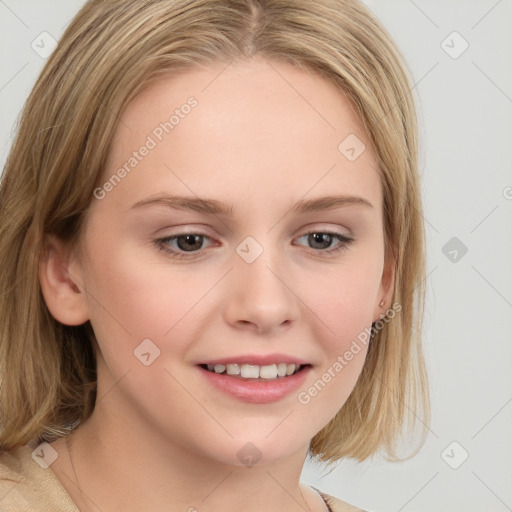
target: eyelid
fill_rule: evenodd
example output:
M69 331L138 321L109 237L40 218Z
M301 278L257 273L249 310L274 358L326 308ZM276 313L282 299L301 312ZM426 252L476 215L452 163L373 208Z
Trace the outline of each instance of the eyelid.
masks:
M333 254L346 249L354 242L355 242L355 238L349 235L323 229L317 230L312 230L305 233L296 238L299 239L308 236L312 234L326 234L338 240L338 244L332 248L323 249L323 250L311 248L308 248L313 254L324 255L327 257Z
M187 225L184 229L180 230L168 235L160 237L160 239L168 239L193 234L202 236L211 240L215 238L209 234L205 231L200 228L196 229L191 227ZM293 240L304 237L303 236L315 233L323 233L338 236L349 239L354 237L349 233L342 233L332 229L325 227L315 227L306 230L301 234L293 238Z
M209 245L215 245L215 241L213 237L206 233L200 230L192 230L188 229L190 230L185 230L180 232L176 232L169 235L165 236L159 238L160 241L169 240L173 240L183 236L192 235L200 236L204 238L214 242ZM189 253L192 254L193 252ZM198 252L200 251L195 251Z
M306 234L317 233L327 233L335 235L344 236L348 238L352 237L352 232L347 228L343 226L337 225L333 228L333 224L318 223L316 224L308 225L302 232L303 234L298 236L302 236Z
M171 248L168 244L171 240L173 241L182 236L191 235L202 236L204 239L213 240L213 238L203 231L187 228L174 233L168 236L162 237L153 241L153 244L160 250L172 257L179 259L197 260L203 256L204 249L216 243L211 244L196 251L182 251L178 249ZM296 237L292 240L300 239L313 234L325 234L338 239L338 244L333 248L322 249L308 248L310 253L327 258L348 249L355 240L351 235L340 233L334 230L330 230L326 228L311 229ZM307 247L301 244L297 244L302 247Z

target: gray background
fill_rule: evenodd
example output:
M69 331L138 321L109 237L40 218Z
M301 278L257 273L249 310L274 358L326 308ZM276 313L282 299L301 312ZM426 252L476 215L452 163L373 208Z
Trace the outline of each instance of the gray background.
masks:
M512 377L512 309L512 0L365 0L401 47L414 77L413 93L420 109L421 154L420 161L428 242L428 290L425 331L425 343L431 382L433 418L427 443L417 457L402 463L390 463L379 457L361 464L343 460L331 473L309 462L304 469L303 480L372 512L502 512L512 509ZM12 140L13 125L45 61L30 45L44 30L57 39L83 2L79 0L52 1L0 0L0 158L2 169ZM469 46L460 56L466 41Z

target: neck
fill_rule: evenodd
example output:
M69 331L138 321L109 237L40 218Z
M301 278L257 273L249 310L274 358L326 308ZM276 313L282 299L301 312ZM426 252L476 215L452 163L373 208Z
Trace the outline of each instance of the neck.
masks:
M81 511L121 511L125 512L147 510L172 512L177 511L201 512L221 510L227 512L243 510L247 512L266 510L323 510L317 496L300 484L300 475L308 447L288 458L274 463L249 467L241 465L236 466L217 461L169 439L156 432L146 433L143 426L131 421L127 422L122 415L109 415L105 413L106 407L97 407L91 417L72 434L70 441L69 464L60 469L68 476L59 479ZM63 454L64 440L59 440L60 446Z

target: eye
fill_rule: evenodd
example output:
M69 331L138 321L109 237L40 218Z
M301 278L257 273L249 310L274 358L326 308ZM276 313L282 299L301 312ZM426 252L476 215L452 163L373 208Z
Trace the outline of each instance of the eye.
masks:
M174 257L181 258L194 257L193 252L194 253L199 251L205 247L203 245L206 240L211 240L208 236L202 233L182 233L153 241L157 248ZM191 253L193 254L188 255L185 253Z
M160 250L172 257L180 259L193 258L199 256L201 249L205 249L204 242L211 241L210 237L203 233L196 233L190 232L175 235L155 240L154 245ZM317 231L304 234L298 240L305 239L307 244L317 253L331 255L347 248L355 239L343 234L330 232Z
M319 232L311 232L301 236L297 240L306 239L306 243L310 245L311 248L319 250L325 253L333 253L342 250L347 249L350 244L354 241L354 239L346 235L338 233L317 231ZM337 244L333 246L337 241Z

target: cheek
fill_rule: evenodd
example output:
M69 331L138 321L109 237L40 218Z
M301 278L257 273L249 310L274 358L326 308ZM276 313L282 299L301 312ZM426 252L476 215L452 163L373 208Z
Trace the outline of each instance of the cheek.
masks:
M371 325L373 319L375 304L380 285L382 272L382 265L380 261L359 259L352 264L348 261L338 266L316 274L309 279L304 293L305 301L323 322L337 346L342 346L350 339L357 336L360 332Z
M297 397L299 404L314 408L320 423L326 424L338 411L343 405L352 391L363 368L368 348L371 324L373 319L375 299L378 293L382 269L381 262L375 258L358 257L348 260L343 264L308 278L302 277L302 283L306 285L303 292L306 304L315 314L317 328L316 337L317 343L322 344L323 360L314 381L301 390Z
M103 319L108 323L116 321L128 332L144 336L150 334L162 336L201 298L205 291L206 284L199 274L185 267L167 262L164 255L155 248L144 246L139 243L97 236L95 245L98 249L90 259L90 267L87 274L87 288L91 290L90 305L95 316Z
M171 361L183 358L187 348L198 333L190 321L200 299L207 291L206 283L191 277L191 272L179 274L172 273L161 263L153 261L149 265L135 252L109 250L104 245L105 253L110 253L108 258L97 257L89 273L91 321L105 365L102 370L105 392L122 380L122 384L117 387L126 400L145 417L150 417L158 410L165 425L177 414L187 414L186 406L190 407L190 398L179 383L184 379L173 377L175 370ZM111 393L112 405L116 399L116 395ZM166 410L166 405L172 405L172 409Z

